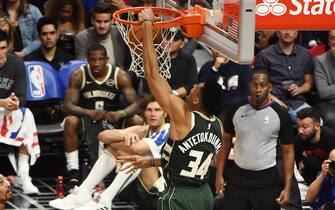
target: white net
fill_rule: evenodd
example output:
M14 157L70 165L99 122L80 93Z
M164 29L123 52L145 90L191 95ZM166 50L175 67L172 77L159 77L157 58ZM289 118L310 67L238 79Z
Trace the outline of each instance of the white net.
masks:
M137 77L145 77L144 73L143 64L142 53L143 55L142 46L142 29L140 25L125 24L116 20L116 24L124 40L129 47L132 60L129 70L133 71ZM173 39L178 30L177 28L162 28L158 29L153 29L154 47L157 53L157 57L159 66L159 71L162 76L168 79L171 77L170 71L169 70L171 66L170 49L171 51L172 43ZM121 15L123 16L118 18L123 19L130 21L137 21L137 16L131 11L127 13ZM166 16L162 14L156 14L156 21L163 21L170 20L176 17L172 16Z

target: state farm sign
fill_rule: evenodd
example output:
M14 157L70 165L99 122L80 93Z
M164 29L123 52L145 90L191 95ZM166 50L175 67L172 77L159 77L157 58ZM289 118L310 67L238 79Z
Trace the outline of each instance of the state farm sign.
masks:
M288 29L298 29L302 30L321 29L335 29L335 0L257 0L256 9L256 30L265 29L269 30Z

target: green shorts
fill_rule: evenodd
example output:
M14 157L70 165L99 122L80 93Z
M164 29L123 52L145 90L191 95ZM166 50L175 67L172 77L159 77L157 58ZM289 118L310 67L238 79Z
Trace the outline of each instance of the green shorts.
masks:
M214 200L213 195L210 188L208 184L205 184L199 187L173 186L168 186L160 195L158 202L158 210L209 210L213 209L213 204Z
M159 195L157 188L153 187L150 189L146 189L142 183L141 182L139 177L137 180L137 190L139 202L140 209L147 210L157 210L157 202Z

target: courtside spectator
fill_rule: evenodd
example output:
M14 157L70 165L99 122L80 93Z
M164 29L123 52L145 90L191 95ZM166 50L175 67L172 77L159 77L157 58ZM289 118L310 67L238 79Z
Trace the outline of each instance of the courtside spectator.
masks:
M296 122L296 112L301 109L310 106L306 103L306 99L304 95L310 93L313 85L313 77L312 77L314 69L313 61L307 49L306 49L294 43L299 31L294 30L284 30L276 32L279 40L276 44L272 45L258 53L256 57L254 69L265 69L269 72L272 89L271 93L280 100L284 102L294 123Z
M14 32L14 42L17 46L15 54L22 58L38 48L40 45L38 38L38 34L36 28L37 21L42 17L42 15L38 8L32 5L27 3L26 0L15 0L17 1L2 0L0 3L2 12L4 16L9 19L15 29Z
M49 0L47 3L46 12L46 16L47 16L57 21L58 25L58 31L60 34L71 33L75 34L85 29L84 22L84 10L82 4L80 0Z
M37 24L37 30L39 35L39 39L41 42L41 47L31 53L24 58L27 61L42 61L47 63L51 65L55 70L59 71L61 67L69 61L75 59L72 55L58 48L56 45L59 35L57 29L57 22L51 18L47 17L42 17Z
M320 173L316 179L309 187L306 196L306 200L309 202L315 202L313 210L331 210L335 209L335 193L334 195L335 187L335 150L332 150L329 156L329 159L325 160L322 164Z
M326 125L334 129L335 127L335 30L330 30L328 34L328 40L330 49L325 53L315 58L315 80L316 88L320 101L316 106L319 110L324 121L325 125Z
M4 18L0 18L0 30L4 32L8 35L8 51L10 52L17 51L16 48L17 47L14 42L14 29L12 25L9 21L8 19L3 17Z
M297 121L298 137L295 143L295 156L296 162L298 166L299 171L308 185L313 182L316 177L318 171L320 171L322 162L328 157L331 150L335 149L335 133L332 129L325 126L320 126L320 115L316 109L312 108L304 108L297 113Z
M33 165L36 161L40 154L39 142L36 133L37 133L33 115L30 110L24 107L26 102L26 77L24 64L21 58L8 52L8 37L6 33L0 30L0 70L1 74L0 79L1 83L0 88L0 114L2 131L0 135L0 143L18 147L19 153L13 165L17 175L15 179L14 186L22 190L24 194L34 194L39 193L38 187L34 186L29 175L30 165Z
M11 185L9 181L1 174L0 175L0 210L3 210L5 208L5 204L7 200L11 198L12 194L11 193Z
M248 65L244 65L238 64L228 59L228 58L214 50L212 50L214 60L209 61L204 64L201 68L198 76L199 78L199 82L217 81L221 85L223 90L222 103L223 104L222 111L237 102L249 95L249 84L251 77L251 70Z
M74 36L81 31L85 29L84 19L85 17L85 12L81 0L49 0L46 5L46 16L50 17L57 21L58 25L58 29L59 37L57 44L58 48L65 50L73 55L74 55L74 47L75 49L74 40Z
M77 59L81 60L85 60L87 57L88 49L92 46L97 44L101 44L107 49L108 63L115 65L123 69L127 69L128 65L128 48L124 42L123 39L116 26L112 25L112 9L108 4L104 3L98 3L94 8L92 12L91 22L93 26L79 33L75 37L75 55Z
M170 67L171 78L167 80L169 84L173 90L173 94L174 94L182 98L186 97L189 93L192 87L197 84L198 78L197 68L196 64L195 59L192 54L189 53L183 49L184 45L185 45L184 41L185 37L180 30L178 30L171 44L172 45L170 53L171 61L171 69Z

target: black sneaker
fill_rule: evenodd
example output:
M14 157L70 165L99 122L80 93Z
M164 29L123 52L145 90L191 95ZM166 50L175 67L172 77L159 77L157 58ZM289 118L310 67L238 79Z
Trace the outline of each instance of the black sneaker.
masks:
M79 170L75 169L68 171L67 182L66 180L65 188L67 192L68 193L72 193L73 190L75 186L79 186L80 182L80 177Z

